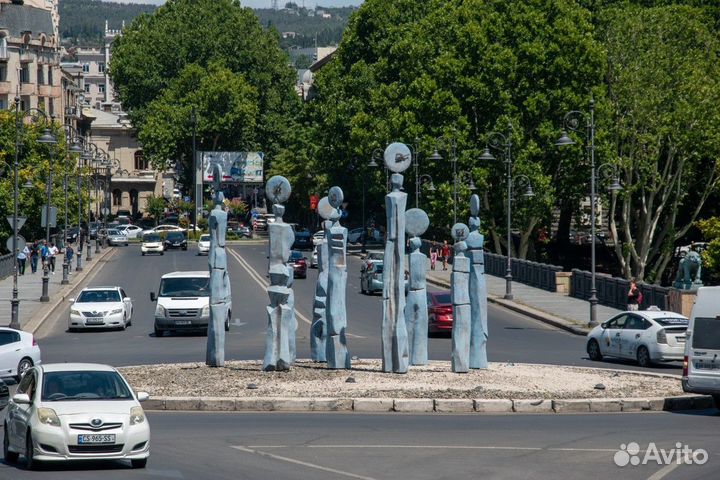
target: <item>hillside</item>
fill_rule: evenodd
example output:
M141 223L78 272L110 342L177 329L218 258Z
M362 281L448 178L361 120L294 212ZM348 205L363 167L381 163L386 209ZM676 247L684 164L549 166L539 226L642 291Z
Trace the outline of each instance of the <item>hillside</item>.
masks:
M65 45L75 45L94 46L102 44L104 35L105 22L107 19L110 29L121 29L123 21L129 24L133 19L142 14L154 11L156 7L152 5L108 3L97 0L61 0L59 5L60 21L60 34Z

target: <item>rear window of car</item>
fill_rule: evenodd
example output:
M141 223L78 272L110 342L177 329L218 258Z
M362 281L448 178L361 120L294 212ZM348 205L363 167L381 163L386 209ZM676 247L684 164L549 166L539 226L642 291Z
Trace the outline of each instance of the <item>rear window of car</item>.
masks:
M687 327L689 322L688 318L668 317L666 318L654 318L654 321L664 327L669 326L683 326Z
M435 301L438 304L451 304L451 295L448 293L444 293L440 294L434 295Z
M303 258L303 256L302 252L293 251L290 258L293 260L298 260Z
M720 317L716 318L699 317L695 319L692 344L692 348L699 349L720 350Z

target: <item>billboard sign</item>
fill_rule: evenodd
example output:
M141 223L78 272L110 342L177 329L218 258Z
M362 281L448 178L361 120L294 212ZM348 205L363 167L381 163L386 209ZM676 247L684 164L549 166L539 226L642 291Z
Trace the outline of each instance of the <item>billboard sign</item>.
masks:
M213 180L212 169L215 164L219 164L223 173L222 183L263 183L263 171L264 153L260 152L215 152L202 152L202 161L203 181L210 184Z

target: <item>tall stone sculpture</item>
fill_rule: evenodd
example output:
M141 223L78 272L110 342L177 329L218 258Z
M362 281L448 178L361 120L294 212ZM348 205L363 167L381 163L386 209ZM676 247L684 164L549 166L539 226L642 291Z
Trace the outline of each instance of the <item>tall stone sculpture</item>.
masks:
M211 212L208 221L210 233L210 248L208 259L210 278L209 282L210 298L210 319L208 325L206 356L206 365L213 367L224 367L225 330L229 323L229 305L231 297L230 281L227 269L226 244L227 214L222 208L224 198L221 189L221 183L222 173L219 165L215 165L213 169L214 201L215 206Z
M470 201L469 235L466 241L470 261L469 292L471 311L471 318L470 351L469 368L474 369L487 368L487 342L488 334L487 311L487 288L484 270L484 236L479 232L480 222L479 216L480 202L478 195L472 195Z
M347 324L346 301L347 271L346 257L347 229L338 224L341 214L339 208L344 198L342 190L338 187L332 187L329 191L327 199L329 206L332 210L327 212L329 228L326 229L326 237L328 248L328 281L326 311L327 337L326 342L326 357L328 369L349 369L351 365L351 360L347 347L346 330ZM329 210L325 204L322 210Z
M467 245L465 241L470 233L468 227L459 222L452 227L452 236L455 241L454 248L453 267L451 277L451 294L453 309L452 347L451 366L454 373L465 373L469 371L471 327L470 323L471 311L469 291L470 259L464 254L467 249Z
M386 195L387 236L384 256L383 279L383 319L381 333L382 355L382 368L384 372L407 373L409 365L409 347L404 313L405 305L405 214L407 195L401 191L404 179L400 173L406 170L412 162L410 149L402 143L393 143L387 147L384 153L384 162L389 171L394 172L391 177L392 192Z
M406 229L407 234L411 237L409 241L410 250L409 261L409 289L405 309L405 317L408 339L410 361L411 365L426 365L428 361L427 345L428 319L426 280L427 262L427 256L420 252L421 242L420 236L429 228L429 219L425 211L414 207L405 213Z
M273 211L276 217L276 221L268 225L269 239L269 269L270 285L268 289L271 304L267 307L268 321L265 355L263 365L264 371L287 371L294 362L295 358L295 333L297 325L294 313L294 296L292 288L293 276L293 268L287 264L289 259L294 236L291 226L283 221L283 216L285 208L281 203L287 201L291 192L291 187L287 179L281 176L274 176L266 183L266 194L272 205Z
M327 239L328 231L331 227L333 223L329 220L335 210L329 203L326 196L318 202L318 213L323 218L322 227L325 234L321 243L317 246L318 266L318 277L316 285L316 290L313 308L313 322L311 326L310 336L311 346L311 359L316 362L326 362L327 321L326 323L327 306L328 274L328 243Z

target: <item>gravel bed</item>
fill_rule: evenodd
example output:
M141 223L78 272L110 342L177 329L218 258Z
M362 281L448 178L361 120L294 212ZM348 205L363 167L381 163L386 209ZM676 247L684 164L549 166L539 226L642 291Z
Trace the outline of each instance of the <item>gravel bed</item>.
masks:
M465 375L450 372L450 363L446 361L433 361L427 366L411 368L407 374L382 373L380 360L355 360L351 370L327 370L324 365L300 359L289 372L263 372L261 361L228 361L224 368L210 368L201 363L173 364L127 367L119 369L136 391L148 391L152 396L215 397L327 397L350 398L373 397L408 398L500 398L529 399L620 398L677 396L683 394L679 379L652 376L635 373L606 371L589 368L528 364L492 363L487 370L473 370Z

